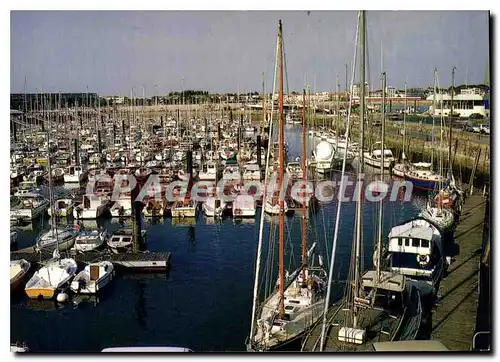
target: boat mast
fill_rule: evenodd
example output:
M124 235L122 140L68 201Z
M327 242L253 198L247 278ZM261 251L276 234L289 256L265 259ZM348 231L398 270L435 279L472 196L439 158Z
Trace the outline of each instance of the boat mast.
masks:
M266 113L265 104L266 100L265 91L265 74L263 71L262 76L262 120L260 130L260 134L263 136L266 123Z
M250 334L250 345L254 334L255 324L255 316L257 311L259 284L260 265L262 252L263 239L264 219L265 213L263 207L260 215L259 230L259 234L257 250L257 255L255 269L255 271L252 312ZM266 151L266 156L264 178L264 188L262 200L262 205L265 205L267 201L267 195L268 173L270 155L272 147L268 144ZM274 129L273 128L274 102L271 102L270 108L269 125L269 142L271 142ZM275 91L278 60L279 46L279 39L277 39L276 50L275 64L272 93L274 95ZM265 90L262 94L265 95Z
M302 268L303 276L302 278L304 282L306 277L305 273L306 263L307 265L306 255L307 251L306 250L306 200L305 193L307 189L307 180L306 157L306 127L305 104L305 100L306 92L303 88L303 96L302 102L303 106L302 109L302 166L303 178L304 196L302 204L302 231Z
M361 51L360 74L360 138L359 157L358 176L357 180L358 184L358 194L356 216L356 233L355 256L355 269L354 274L355 278L354 289L354 297L357 297L359 293L360 272L361 266L360 264L361 260L360 250L362 242L362 187L364 168L364 134L365 112L365 52L366 48L365 31L365 13L362 9L360 12L360 33ZM356 328L357 324L357 311L355 306L353 312L353 327Z
M278 30L279 62L279 140L279 180L278 184L280 187L280 194L282 189L282 184L284 177L284 150L283 101L283 49L282 26L281 20L279 20ZM279 286L279 314L280 318L284 318L284 285L285 281L284 274L284 234L285 230L284 223L284 195L280 195L279 200L279 207L280 211L279 216L279 231L280 229L279 238L280 245L279 256L279 275L280 279Z
M449 128L449 146L448 163L450 170L451 174L452 172L452 134L453 114L453 110L454 90L454 76L456 67L453 67L452 72L452 77L451 94L451 98Z
M381 129L382 146L381 163L380 167L381 175L381 181L383 181L384 171L385 137L385 117L386 83L386 74L384 71L382 74L382 104L381 125L382 131ZM381 197L379 208L378 232L378 236L376 252L376 282L380 282L380 270L382 247L382 242L383 220L383 200Z
M340 124L340 86L338 73L337 72L336 79L336 98L337 102L336 106L337 116L337 123L335 129L336 132L339 128ZM337 135L337 141L338 139L338 133Z
M403 121L403 145L402 156L402 160L403 162L406 158L405 152L406 140L406 123L407 103L407 83L405 80L405 100L404 104Z
M433 105L432 124L432 143L434 146L435 138L434 140L435 124L436 102L437 84L436 86L437 72L437 68L435 68L434 73L434 80L433 99ZM432 167L434 159L434 148L432 148L431 151L431 167Z

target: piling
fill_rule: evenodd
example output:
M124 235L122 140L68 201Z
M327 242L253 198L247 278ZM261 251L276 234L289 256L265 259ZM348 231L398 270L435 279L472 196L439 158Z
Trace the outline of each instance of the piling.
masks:
M241 135L243 119L243 115L241 115L239 125L237 131L237 142L238 147L237 149L239 154L241 146Z
M474 187L473 184L475 173L478 166L480 155L481 157L481 149L479 149L478 153L477 153L473 168L469 182L470 188L470 194L472 195Z
M102 151L101 136L101 130L98 130L97 133L97 142L98 152L100 155Z
M12 122L13 136L14 142L16 143L18 142L17 137L17 124L16 122Z
M192 156L192 151L191 149L186 152L186 172L188 179L188 191L186 192L190 193L192 184L193 177L192 176L193 165Z
M74 140L74 144L75 160L75 164L78 165L79 165L80 162L79 157L78 140L76 137Z
M261 166L261 136L259 133L256 137L257 149L257 163L260 168Z

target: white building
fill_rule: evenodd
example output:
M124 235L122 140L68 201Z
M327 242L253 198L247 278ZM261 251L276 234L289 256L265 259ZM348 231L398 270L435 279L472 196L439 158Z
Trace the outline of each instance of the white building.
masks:
M453 113L465 118L469 117L473 114L479 114L486 118L489 118L489 109L486 109L485 104L485 94L479 88L470 88L468 89L463 89L459 94L455 94L453 98ZM429 113L438 116L442 114L446 116L450 115L451 109L451 94L445 93L447 94L436 94L436 109L431 105L429 108ZM425 98L429 101L434 101L434 95L432 94Z

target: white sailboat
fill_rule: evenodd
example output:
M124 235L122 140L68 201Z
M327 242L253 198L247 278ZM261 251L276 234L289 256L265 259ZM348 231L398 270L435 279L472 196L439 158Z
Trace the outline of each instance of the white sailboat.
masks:
M262 242L263 218L264 213L261 214L261 223L255 280L251 327L250 335L247 341L247 351L265 351L280 348L298 338L320 318L326 290L326 273L323 268L321 258L319 266L314 267L312 263L315 244L306 252L306 241L305 216L302 220L302 264L290 275L285 276L284 239L284 226L285 204L281 197L278 204L279 223L280 227L279 238L279 276L275 290L263 302L257 311L260 256ZM280 19L278 27L278 49L280 74L279 123L279 156L280 160L279 175L280 183L284 178L284 128L283 105L283 57L282 28ZM264 194L264 205L268 204ZM269 162L267 158L266 162L267 166Z
M25 292L30 299L53 299L58 291L64 291L75 274L77 269L76 261L70 258L60 259L56 258L55 260L49 261L46 265L39 269L27 283L25 287Z

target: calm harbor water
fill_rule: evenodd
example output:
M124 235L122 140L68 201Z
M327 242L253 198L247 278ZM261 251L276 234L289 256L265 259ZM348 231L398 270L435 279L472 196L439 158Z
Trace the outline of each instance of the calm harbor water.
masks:
M148 249L152 251L172 251L171 268L167 274L119 274L101 296L83 300L73 296L71 301L63 305L52 302L29 301L22 292L11 297L11 342L25 341L32 352L98 352L104 348L118 346L183 346L198 351L243 351L250 326L254 270L258 240L260 209L255 219L239 223L227 218L218 224L200 214L194 226L176 225L170 218L143 222L148 234ZM321 205L316 212L308 215L308 243L317 242L316 251L321 253L325 262L329 261L337 206L336 199L332 203ZM355 203L343 203L334 273L336 285L341 289L347 274L353 238ZM424 203L423 197L414 196L411 201L384 202L384 238L392 226L416 215ZM300 263L300 213L296 212L294 216L286 218L286 260L291 273ZM366 203L363 209L365 266L371 266L372 248L375 238L373 231L377 223L376 204ZM292 159L300 154L300 127L287 126L286 133ZM18 244L20 248L32 245L42 225L20 231ZM268 226L272 218L265 217L263 257L267 256L267 241L276 228ZM105 221L103 227L112 230L118 227L117 221ZM97 227L96 221L85 224ZM279 260L275 246L275 263Z

